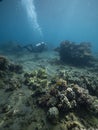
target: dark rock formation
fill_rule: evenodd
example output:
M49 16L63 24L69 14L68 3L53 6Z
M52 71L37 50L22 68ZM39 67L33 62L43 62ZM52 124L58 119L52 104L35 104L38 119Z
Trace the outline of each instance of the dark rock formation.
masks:
M79 44L74 44L76 43L68 41L64 41L62 42L61 42L60 46L55 49L55 51L59 52L60 58L60 60L66 63L72 64L75 65L84 66L82 65L87 65L91 64L91 63L94 59L94 57L92 55L91 48L91 44L87 42L83 42Z
M21 87L22 85L22 81L21 76L19 77L16 76L24 71L23 70L23 69L21 65L16 64L12 64L6 57L2 56L0 56L0 89L3 89L4 87L5 91L5 92L12 91L17 89Z
M0 56L0 70L6 70L8 67L8 61L6 57L2 56Z

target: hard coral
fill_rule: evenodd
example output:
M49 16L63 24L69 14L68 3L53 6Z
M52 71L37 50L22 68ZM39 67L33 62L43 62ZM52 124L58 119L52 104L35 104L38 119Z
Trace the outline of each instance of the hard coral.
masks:
M51 123L56 124L58 122L59 116L59 111L57 107L53 107L49 108L49 109L47 113L47 114L48 121L49 119Z
M92 56L91 49L91 44L86 42L80 43L81 44L76 44L73 42L68 41L64 41L60 44L59 49L54 49L59 52L60 58L60 60L66 63L69 63L75 65L89 65L91 61L92 62L94 59L94 57Z
M58 86L58 89L61 90L65 90L67 87L67 81L62 79L58 79L56 83L56 86Z
M60 77L59 75L55 76L55 79L54 76L52 80L51 78L48 84L47 78L47 74L44 70L39 72L39 70L35 73L25 74L25 80L26 84L28 87L31 86L31 88L34 87L34 83L35 84L39 85L35 87L36 89L34 90L33 88L33 92L32 97L37 105L42 108L47 112L47 119L53 124L54 124L58 123L61 119L62 117L61 117L63 114L63 117L68 113L72 112L76 112L77 114L85 110L88 113L98 115L98 99L90 95L88 90L85 88L83 88L79 85L75 83L74 83L73 79L70 83L70 79L69 81L68 76L66 79L66 73L64 73L64 75ZM81 123L77 122L77 119L76 121L70 122L65 123L67 128L70 129L80 129L82 128ZM45 76L41 76L44 74L45 74Z
M25 79L24 84L28 86L29 86L29 88L33 90L39 89L42 88L40 89L47 87L48 83L47 79L47 75L45 69L40 69L37 71L35 71L29 74L30 73L27 73L24 75Z

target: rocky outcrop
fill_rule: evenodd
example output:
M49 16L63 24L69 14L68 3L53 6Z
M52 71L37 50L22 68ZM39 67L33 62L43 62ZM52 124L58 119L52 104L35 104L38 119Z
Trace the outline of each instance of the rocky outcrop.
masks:
M0 56L0 88L4 88L6 92L8 91L12 91L16 89L21 87L22 85L21 86L22 82L21 77L20 78L16 75L19 74L21 74L23 71L23 69L21 65L11 63L6 57L2 56Z
M62 42L61 42L60 46L55 49L55 51L59 52L60 60L66 63L67 63L80 66L86 65L90 65L94 59L94 57L92 55L91 48L91 44L86 42L83 42L79 44L74 44L76 43L68 41L64 41Z

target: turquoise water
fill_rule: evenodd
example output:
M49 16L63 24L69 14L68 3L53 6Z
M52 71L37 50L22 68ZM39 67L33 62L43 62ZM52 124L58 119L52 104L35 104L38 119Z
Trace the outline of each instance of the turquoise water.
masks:
M93 46L93 50L98 51L98 44L97 46L98 40L98 0L50 0L2 0L0 3L0 42L11 41L16 41L20 43L21 44L36 43L42 41L48 42L48 46L49 46L53 47L58 45L61 41L66 40L77 42L87 41L91 42Z
M0 130L67 130L98 130L98 0L0 0L0 100ZM89 43L87 42L92 42L92 49Z

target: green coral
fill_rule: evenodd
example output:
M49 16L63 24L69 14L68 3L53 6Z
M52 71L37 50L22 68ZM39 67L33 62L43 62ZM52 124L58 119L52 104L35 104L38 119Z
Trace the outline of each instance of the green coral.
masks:
M37 73L37 77L42 79L46 79L47 77L46 70L44 69L39 69Z
M45 69L39 69L38 71L34 71L30 73L26 73L25 76L25 82L24 80L25 85L29 86L29 88L34 90L39 88L43 88L47 87L48 83L47 78L47 74Z

